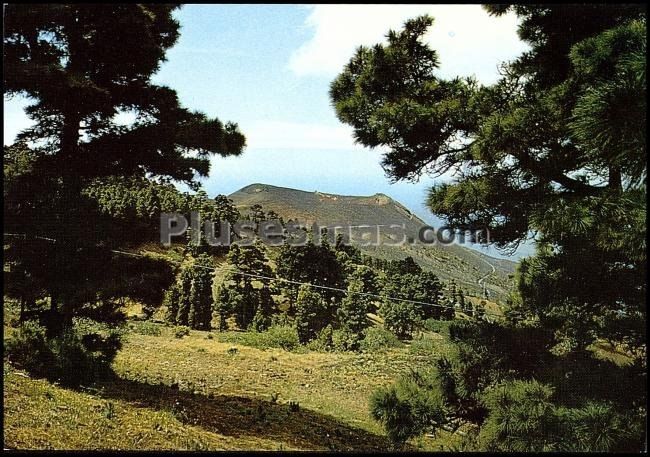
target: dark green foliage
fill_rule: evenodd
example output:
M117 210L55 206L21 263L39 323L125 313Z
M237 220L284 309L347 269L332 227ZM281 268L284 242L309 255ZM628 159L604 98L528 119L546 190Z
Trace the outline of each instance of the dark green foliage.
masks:
M503 249L513 248L532 231L539 232L540 244L550 247L543 261L552 273L541 267L540 285L546 275L551 283L539 289L539 295L548 295L542 303L523 298L535 308L527 309L558 330L559 343L579 348L614 329L615 337L635 351L645 337L639 330L644 319L645 283L646 78L645 74L646 28L644 8L637 6L487 6L494 15L512 9L523 21L518 33L533 49L503 67L499 81L484 87L472 80L439 78L437 54L420 39L433 21L427 16L408 21L400 32L390 31L387 44L360 48L330 88L339 119L355 128L355 137L368 147L387 146L383 166L394 180L414 178L425 172L440 173L456 168L466 169L454 182L441 184L432 189L428 202L431 209L456 229L489 229L491 241ZM531 293L532 284L522 294Z
M266 220L266 216L261 205L257 204L256 204L252 206L251 206L249 214L248 214L252 222L258 224L263 221Z
M326 327L330 321L329 318L330 314L328 305L325 300L326 299L308 285L302 285L299 290L295 305L295 323L298 334L299 340L303 345L314 339L322 329Z
M495 387L486 394L484 400L486 408L491 412L482 427L479 437L481 448L491 451L528 452L540 452L557 450L557 438L561 430L561 425L554 413L552 399L553 389L535 381L515 381Z
M645 74L636 56L645 52L645 23L631 21L644 15L639 7L619 8L615 13L605 6L574 10L571 19L563 16L568 8L558 7L523 6L514 8L518 15L531 20L520 27L520 36L533 43L534 50L504 67L502 79L490 86L480 86L471 79L443 79L436 74L439 64L436 53L420 39L434 20L425 16L408 21L402 31L388 33L388 44L369 48L361 47L332 85L330 93L340 119L355 128L355 136L361 143L371 147L382 145L388 148L382 165L394 180L413 178L424 172L442 173L454 167L466 165L472 169L452 184L442 184L433 190L429 202L431 209L457 228L490 228L491 240L503 246L525 237L535 214L543 218L547 208L561 198L600 195L605 188L575 177L585 172L584 167L589 164L593 173L607 181L611 173L626 173L603 145L617 143L625 147L626 161L638 171L646 169L642 157L645 116ZM635 98L632 113L625 114L626 129L608 129L615 137L605 137L594 129L584 136L597 143L597 147L585 148L571 126L581 118L580 104L615 76L617 63L626 68L637 84L624 86L627 94ZM618 94L610 100L624 105L627 95ZM561 68L561 77L552 81L547 78ZM558 25L568 20L572 26L558 29ZM609 187L620 188L620 180L615 179Z
M259 349L278 348L288 351L292 351L300 347L300 344L296 330L294 326L278 324L272 324L268 329L262 332L232 332L224 334L219 337L221 341L239 344L254 347Z
M644 442L639 431L645 415L643 382L645 378L646 226L646 9L639 5L490 5L485 8L497 16L513 9L521 21L517 32L531 49L502 67L499 81L484 87L471 78L441 79L437 54L421 39L434 20L422 17L407 21L402 31L389 31L386 44L360 48L332 85L330 94L339 118L354 128L355 139L366 146L387 148L382 165L393 180L414 179L425 173L440 174L457 169L456 179L433 187L427 205L451 226L459 230L488 229L492 243L505 250L513 249L532 232L537 233L538 255L522 262L518 277L519 295L513 299L507 325L482 322L483 303L470 312L478 318L474 323L453 324L449 331L458 348L455 358L439 360L438 380L451 415L482 426L476 448L501 451L552 450L641 450ZM585 349L602 339L624 348L635 360L631 369L596 360ZM407 410L395 408L401 418L391 426L402 439L412 433ZM453 289L450 300L461 302Z
M241 247L237 245L232 246L227 258L227 265L228 271L222 283L215 292L216 309L220 317L220 329L225 330L227 317L234 312L237 325L240 329L246 329L254 323L254 327L259 331L268 328L271 316L277 312L272 296L268 280L262 278L256 279L257 274L271 279L274 275L268 264L264 249L261 243L255 243L254 245Z
M430 272L422 271L412 260L401 263L395 264L391 273L386 276L382 293L386 297L383 302L380 311L384 319L386 328L394 332L400 338L409 338L413 331L423 320L431 318L437 319L448 318L441 303L442 293L442 286L436 275ZM390 298L402 299L396 301Z
M7 259L20 259L22 275L34 283L26 286L50 299L51 315L61 317L47 320L49 332L60 332L70 327L74 316L91 315L98 320L114 320L120 299L127 296L139 300L142 294L156 307L162 300L161 292L169 287L171 278L149 276L151 260L112 255L110 249L126 249L133 243L151 240L151 220L162 207L175 207L169 186L148 186L145 177L160 181L179 180L197 188L195 177L208 175L210 154L236 155L242 152L245 141L235 126L181 107L173 89L153 84L151 78L178 37L179 25L172 15L178 5L91 5L8 5L4 12L4 89L6 95L23 95L31 100L26 112L35 124L18 134L20 146L9 152L11 166L4 168L10 181L5 187L4 213L8 232L27 232L27 239L8 239ZM130 183L140 183L121 202L115 189L129 187ZM134 114L135 122L122 126L115 121L124 113ZM42 235L57 241L34 239Z
M52 381L57 381L66 386L86 385L109 373L112 360L121 346L119 333L114 330L105 328L99 329L93 324L81 322L57 335L52 337L48 336L45 328L33 322L26 322L13 337L6 341L5 353L8 360L17 366L26 370L35 376L44 377Z
M373 418L383 424L391 441L396 448L401 448L409 438L420 434L427 430L436 431L448 422L446 407L444 403L444 399L437 386L434 373L423 374L411 371L409 374L401 378L395 385L380 389L374 392L370 400L370 410Z
M269 327L270 323L270 318L266 316L259 308L252 319L251 326L252 330L259 332L265 331Z
M347 330L353 335L357 335L359 341L362 337L362 332L370 325L366 314L370 312L371 304L371 299L367 296L359 294L364 290L363 284L360 280L354 279L349 282L346 296L344 297L338 310L338 316L343 328ZM358 342L350 344L353 350L358 348Z
M363 333L358 333L351 331L348 327L344 327L331 331L330 335L331 347L336 351L342 352L353 351L359 351L361 341L363 338Z
M192 280L189 298L191 305L188 317L188 323L191 328L199 330L208 330L211 328L212 312L212 278L213 274L212 265L212 259L207 254L202 254L197 257Z
M456 344L456 350L447 358L439 359L436 364L437 373L431 385L426 388L442 394L446 411L446 419L450 421L468 421L481 426L480 433L472 449L499 451L549 451L568 450L579 451L639 449L643 439L641 424L644 413L646 368L638 366L619 367L611 363L594 358L593 354L586 352L554 357L548 350L554 345L552 332L534 327L513 327L485 322L454 321L449 327L450 340ZM417 422L417 416L404 419L406 424Z
M407 302L387 300L383 303L380 311L384 320L384 328L394 333L399 339L406 339L411 337L414 330L420 322L420 315L417 311L416 306Z
M185 336L188 336L190 333L190 328L186 326L177 326L174 334L175 338L181 339Z
M24 94L34 98L35 102L27 111L37 125L22 132L21 138L47 141L48 153L75 159L50 161L55 175L90 177L115 174L116 169L123 175L142 174L142 166L150 173L192 182L195 173L205 175L208 168L207 155L211 153L239 154L245 142L234 124L223 125L220 121L180 107L175 92L169 88L152 84L150 78L157 70L167 50L177 41L179 25L171 15L178 5L44 5L37 6L13 5L5 10L5 93ZM131 128L118 127L111 117L122 110L131 110L142 115ZM78 132L82 122L90 141L81 146ZM200 151L202 155L197 158L183 154L188 150ZM128 49L129 53L124 52L124 43L138 43Z
M337 347L335 346L334 337L335 333L340 333L340 330L333 330L332 324L328 324L328 325L319 331L315 339L308 341L307 348L315 351L326 352L334 350L346 350L341 348L343 343L339 337L338 343L342 343Z
M174 322L178 325L184 326L188 326L189 322L189 314L192 306L191 297L191 291L194 273L193 263L191 259L186 259L185 263L182 266L177 278L175 286L178 290L178 297L179 301L177 314Z
M401 274L401 275L408 274L412 274L416 275L422 272L422 268L415 262L413 258L409 256L402 260L389 261L385 269L386 275Z
M116 225L128 224L129 230L124 235L124 241L137 242L149 241L160 242L160 213L181 213L189 222L192 212L197 212L201 221L215 223L214 237L220 237L220 228L219 221L228 221L232 226L240 216L232 201L222 194L211 200L203 190L193 193L181 192L171 183L163 181L159 182L141 177L107 176L109 177L95 179L82 190L83 194L92 200L100 213L109 216ZM202 252L220 254L224 252L225 248L206 246L205 237L201 232L201 245L195 247L193 243L187 243L192 255L197 255ZM191 228L188 228L187 235L191 235ZM178 242L183 241L171 239Z
M242 299L241 295L233 285L234 281L231 274L227 274L222 283L217 289L215 295L215 310L219 317L219 331L224 331L228 330L228 324L227 319L235 310Z
M487 392L484 400L490 414L481 428L478 440L481 448L489 451L504 452L538 452L561 451L584 452L637 452L643 445L643 431L635 425L639 418L620 414L609 403L599 402L589 402L580 408L568 408L559 406L553 402L553 389L549 386L533 381L514 381L496 386Z
M348 274L347 279L348 285L353 281L360 281L362 287L360 291L371 296L366 295L366 299L368 304L368 312L377 313L377 302L381 299L377 298L380 293L380 281L377 272L371 267L364 265L355 265L351 272Z
M165 317L166 321L172 324L176 324L176 318L178 311L180 296L178 286L177 288L175 284L166 291L163 303L166 307L166 313Z
M212 281L213 276L212 263L212 258L206 254L201 254L196 258L188 256L182 264L175 283L165 292L165 303L167 307L166 319L170 324L186 326L199 330L209 330L211 326L213 302Z
M364 337L360 343L360 350L367 352L374 352L396 347L400 347L402 344L399 340L393 333L378 326L373 326L366 329L364 333Z
M485 300L481 300L478 304L474 306L475 316L478 319L483 319L485 316L486 301Z
M518 315L524 313L536 316L542 326L555 329L558 350L582 350L599 339L603 339L621 344L638 356L644 356L646 340L645 311L646 307L645 262L631 261L619 250L600 250L581 241L576 240L559 252L540 249L537 256L521 261L517 276L519 293L527 299L511 310Z
M341 288L345 287L344 272L335 252L328 243L314 244L310 233L309 240L304 246L295 246L285 243L281 248L279 256L276 260L278 277L298 282L302 282L322 286ZM291 301L295 301L298 293L298 285L286 283L281 286L283 292ZM321 293L328 303L338 303L343 296L339 292L321 289Z

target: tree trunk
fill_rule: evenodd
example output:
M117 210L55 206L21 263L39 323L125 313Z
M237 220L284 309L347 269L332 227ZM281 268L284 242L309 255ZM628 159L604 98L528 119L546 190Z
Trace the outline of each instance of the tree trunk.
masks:
M618 192L622 192L622 181L621 172L618 167L610 167L609 172L609 178L608 187Z

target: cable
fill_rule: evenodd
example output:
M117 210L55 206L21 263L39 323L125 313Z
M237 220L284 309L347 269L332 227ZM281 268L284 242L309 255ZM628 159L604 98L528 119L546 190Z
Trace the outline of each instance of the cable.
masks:
M298 285L306 285L310 287L332 291L341 292L345 294L351 294L348 290L340 288L332 287L297 281L279 277L272 277L263 275L259 272L253 273L244 272L233 267L221 266L221 269L226 269L235 274L272 281L278 281ZM376 294L365 292L353 292L352 295L361 295L386 300L397 301L446 309L457 310L468 312L475 312L470 308L459 308L452 306L431 303ZM110 252L133 257L144 258L149 257L145 255L124 251L111 249ZM191 267L201 268L214 271L216 267L194 263ZM494 313L484 310L483 314L501 318L505 318L505 315ZM26 234L19 234L5 233L4 236L14 236L26 238ZM182 262L170 259L166 259L167 262L182 266ZM56 240L44 237L34 236L34 238L55 242Z

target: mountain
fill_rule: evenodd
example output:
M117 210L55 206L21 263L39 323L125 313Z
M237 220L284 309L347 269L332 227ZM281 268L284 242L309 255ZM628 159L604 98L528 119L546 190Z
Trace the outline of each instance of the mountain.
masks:
M352 242L360 247L367 254L391 260L401 259L411 255L423 268L433 271L443 280L455 280L467 293L477 296L481 296L484 283L492 299L504 300L514 285L512 277L517 263L502 259L497 259L477 251L455 243L411 244L411 240L417 240L420 229L428 225L407 208L387 195L379 193L369 196L349 196L325 193L317 191L312 192L256 183L238 190L229 196L242 213L247 213L253 205L260 204L265 212L274 211L286 221L291 220L310 225L316 223L322 226L342 225L354 227L350 230ZM399 239L396 232L388 228L392 223L403 227L409 242L398 246L385 243ZM380 243L376 246L362 246L378 231ZM358 226L369 226L372 228L362 228Z

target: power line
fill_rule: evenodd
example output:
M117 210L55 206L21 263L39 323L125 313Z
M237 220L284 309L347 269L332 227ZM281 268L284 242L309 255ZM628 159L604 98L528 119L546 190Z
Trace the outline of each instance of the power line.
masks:
M280 277L272 277L264 275L259 272L252 273L239 270L232 266L220 266L221 269L229 270L233 273L244 276L272 281L276 281L298 285L306 285L314 288L350 294L347 289L333 287L292 280ZM370 292L353 292L352 295L362 295L379 299L384 300L398 301L408 303L461 311L474 313L473 308L461 308L453 306L431 303L414 300L369 293ZM140 258L146 258L150 256L125 251L110 249L110 252L117 254ZM194 263L189 266L192 267L201 268L214 271L216 267ZM501 314L493 313L483 309L483 315L489 315L501 318L506 318ZM4 233L5 236L13 236L27 239L27 234ZM56 243L55 239L37 236L32 237ZM170 259L165 259L166 261L180 266L183 262Z

